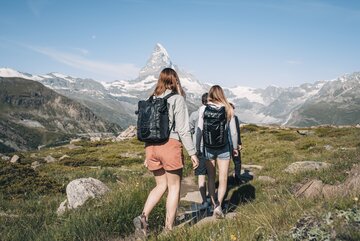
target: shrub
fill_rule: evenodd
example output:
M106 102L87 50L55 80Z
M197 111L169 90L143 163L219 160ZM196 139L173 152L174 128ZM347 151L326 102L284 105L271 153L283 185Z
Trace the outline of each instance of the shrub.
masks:
M275 134L278 140L283 141L295 141L299 139L298 135L297 135L293 133L285 132L282 132Z
M63 186L45 175L39 175L39 173L27 165L15 164L0 162L0 192L3 194L4 198L10 199L15 198L23 198L30 197L33 195L43 195L47 194L64 192L65 191Z
M251 132L255 132L260 130L260 127L254 124L247 124L249 125L245 125L241 127L241 131L242 133Z

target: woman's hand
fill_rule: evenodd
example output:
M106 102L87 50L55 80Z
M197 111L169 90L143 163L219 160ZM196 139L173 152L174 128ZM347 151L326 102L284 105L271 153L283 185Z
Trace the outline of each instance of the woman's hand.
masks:
M233 156L238 156L239 155L239 151L236 149L234 149L233 152Z
M193 165L193 169L196 169L199 165L199 161L196 155L192 155L191 158L192 163Z
M144 163L144 165L147 169L148 166L147 159L145 159L143 165Z

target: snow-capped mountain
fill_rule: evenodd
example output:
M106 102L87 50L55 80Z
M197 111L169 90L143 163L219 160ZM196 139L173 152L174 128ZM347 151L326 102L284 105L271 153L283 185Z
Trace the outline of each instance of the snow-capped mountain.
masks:
M96 114L110 121L124 126L135 123L136 117L134 113L139 99L147 98L154 89L160 72L163 68L168 67L174 68L178 73L181 83L187 94L187 101L190 111L195 110L201 103L200 99L202 94L209 90L210 85L199 81L196 77L175 65L164 47L157 43L154 49L145 65L140 71L138 77L133 80L121 80L103 83L90 79L77 78L57 73L52 73L44 75L34 75L23 73L7 68L0 68L0 76L13 77L18 77L35 80L60 93L76 100L87 106ZM338 107L352 108L357 105L357 98L355 93L360 93L359 72L352 75L346 75L334 81L318 81L312 84L308 83L295 87L286 88L270 86L264 89L239 86L230 88L224 87L225 92L229 100L235 104L235 110L242 121L250 123L270 123L290 125L300 125L342 123L338 119L327 122L326 118L317 121L316 113L311 112L311 118L307 114L314 104L336 102ZM347 123L356 122L349 117ZM302 121L306 119L312 118L316 121ZM341 105L344 103L350 103L350 105Z
M314 95L309 98L297 109L290 115L287 124L291 125L302 126L325 124L344 125L348 125L360 123L360 72L354 72L356 73L343 75L337 79L332 81L324 82L322 88Z
M138 78L134 80L128 81L122 80L109 83L103 83L106 89L114 96L125 95L129 97L134 97L143 98L149 95L154 88L157 82L161 70L167 67L170 67L176 70L179 76L182 87L186 90L187 94L194 98L198 98L198 95L201 95L208 90L208 85L203 84L199 81L192 75L181 69L177 66L173 64L167 51L162 45L158 43L155 47L152 53L145 66L140 70Z

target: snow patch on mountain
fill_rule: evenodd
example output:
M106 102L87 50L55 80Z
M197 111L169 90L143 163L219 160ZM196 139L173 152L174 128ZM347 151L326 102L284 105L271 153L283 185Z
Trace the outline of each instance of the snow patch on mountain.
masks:
M190 92L193 93L201 95L205 92L207 91L203 89L205 88L198 82L191 80L193 79L187 78L180 78L181 86Z
M251 102L256 102L261 104L265 104L265 102L263 98L260 93L255 93L255 88L238 86L234 88L228 88L235 97L229 98L231 102L232 101L239 98L246 98Z
M41 77L34 75L36 76L34 76L30 74L20 72L10 68L0 68L0 77L16 77L21 78L34 80L38 81L42 79Z

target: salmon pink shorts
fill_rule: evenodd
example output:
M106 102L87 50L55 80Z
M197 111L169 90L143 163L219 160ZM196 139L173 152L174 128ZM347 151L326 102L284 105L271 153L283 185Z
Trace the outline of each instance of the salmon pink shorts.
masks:
M183 168L184 164L184 159L182 149L182 143L175 139L169 139L166 143L158 144L150 144L146 145L145 149L147 165L149 170L152 171L163 169L166 171L170 171L177 170Z

